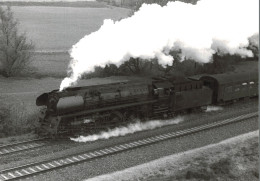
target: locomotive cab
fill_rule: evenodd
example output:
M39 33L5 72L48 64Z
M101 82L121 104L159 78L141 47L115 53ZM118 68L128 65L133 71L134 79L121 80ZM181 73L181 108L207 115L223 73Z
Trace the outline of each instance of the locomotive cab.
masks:
M170 93L172 89L173 85L168 81L153 81L153 91L155 96L158 97L162 97L170 95Z

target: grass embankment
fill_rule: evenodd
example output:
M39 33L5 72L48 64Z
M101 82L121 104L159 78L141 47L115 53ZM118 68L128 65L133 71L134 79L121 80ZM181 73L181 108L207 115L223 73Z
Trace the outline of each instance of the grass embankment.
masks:
M259 130L229 139L219 143L200 148L169 156L127 169L113 173L93 178L87 181L124 180L124 181L135 180L145 180L176 181L182 181L186 180L197 181L210 180L215 181L219 180L232 181L256 181L259 179L258 162L258 138Z
M238 144L226 145L220 145L220 148L215 151L214 150L202 152L196 157L194 159L187 163L188 167L182 171L179 171L176 175L163 177L167 179L178 180L230 180L234 181L243 180L251 180L251 181L259 179L258 160L258 139L256 136L255 138L251 138L246 141L242 141ZM160 177L161 176L155 176Z
M37 120L38 114L38 109L35 105L34 109L32 106L28 105L28 102L22 100L16 97L10 95L6 96L0 96L0 103L1 101L0 108L0 138L12 135L19 135L25 133L31 132L33 131L35 127L37 122L34 120Z
M234 181L243 180L251 180L251 181L259 179L259 171L258 167L259 163L258 156L258 133L256 133L254 137L249 136L251 135L246 135L232 139L226 142L221 143L210 148L205 150L202 150L192 156L190 160L186 162L187 168L183 167L182 166L183 170L178 171L176 175L162 176L163 179L176 180L230 180ZM159 173L156 177L160 178Z
M5 78L0 76L0 122L0 137L4 137L14 135L18 135L29 132L34 130L35 125L37 125L38 121L39 112L40 108L36 106L35 102L37 97L44 92L48 92L59 87L59 85L62 79L49 78L37 79L32 78L20 77L21 78L15 77Z

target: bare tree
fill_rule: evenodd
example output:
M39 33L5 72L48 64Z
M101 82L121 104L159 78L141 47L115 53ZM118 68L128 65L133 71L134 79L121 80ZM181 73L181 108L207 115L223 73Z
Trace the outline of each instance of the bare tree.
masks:
M142 74L146 68L147 64L147 61L143 60L142 60L139 58L131 58L123 64L126 68L127 67L130 72L134 74Z
M249 44L247 48L248 49L252 51L253 53L253 57L250 59L257 60L259 59L259 40L258 42L259 38L259 34L256 34L248 38Z
M28 41L25 34L19 34L18 31L18 21L14 19L13 12L12 12L10 7L5 8L4 10L1 6L0 9L0 72L3 76L8 77L16 75L27 69L29 64L31 63L31 59L32 55L31 53L34 49L32 42L28 42Z

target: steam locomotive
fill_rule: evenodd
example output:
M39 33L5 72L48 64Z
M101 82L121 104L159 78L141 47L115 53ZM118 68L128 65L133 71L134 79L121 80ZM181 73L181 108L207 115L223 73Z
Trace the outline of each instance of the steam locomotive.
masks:
M177 113L183 111L189 111L195 109L205 109L207 105L214 104L223 104L241 99L245 99L258 96L258 72L231 73L210 75L199 75L178 80L170 78L158 78L147 81L123 82L100 85L68 88L62 91L56 90L40 95L36 101L36 105L46 107L41 112L39 119L40 125L38 132L41 136L46 136L55 137L61 135L84 131L90 133L97 130L114 127L120 124L126 124L137 118L143 120L168 118L173 116Z

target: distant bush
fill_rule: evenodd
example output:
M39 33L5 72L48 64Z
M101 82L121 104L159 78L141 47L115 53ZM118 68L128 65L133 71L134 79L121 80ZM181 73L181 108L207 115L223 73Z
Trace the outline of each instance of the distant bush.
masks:
M200 166L196 168L195 167L188 170L187 171L185 177L186 180L195 180L193 179L200 180L214 180L217 178L232 178L234 177L231 171L232 169L232 160L229 158L224 158L212 163L208 163L202 162L199 164ZM185 176L178 176L178 178L182 178Z

